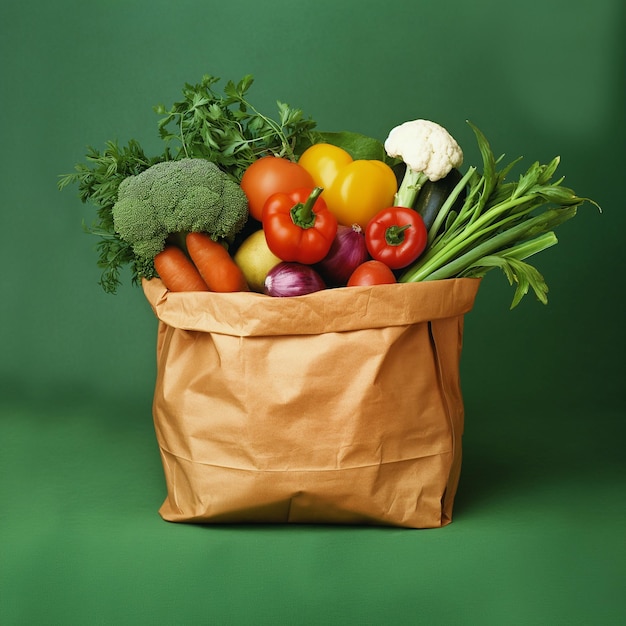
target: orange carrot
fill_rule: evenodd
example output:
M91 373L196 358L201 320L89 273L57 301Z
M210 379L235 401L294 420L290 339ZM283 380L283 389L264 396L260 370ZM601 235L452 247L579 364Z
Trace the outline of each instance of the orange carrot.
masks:
M194 291L208 291L208 288L197 269L185 254L179 247L173 245L169 245L154 258L154 266L159 276L168 290L177 292Z
M220 243L213 240L207 234L198 232L187 233L186 244L189 255L210 290L216 292L250 291L242 271L232 258L227 250Z

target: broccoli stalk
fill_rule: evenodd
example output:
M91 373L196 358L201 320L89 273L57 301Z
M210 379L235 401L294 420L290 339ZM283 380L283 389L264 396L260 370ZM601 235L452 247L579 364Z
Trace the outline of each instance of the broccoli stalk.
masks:
M158 163L138 174L126 178L119 184L117 200L112 209L112 214L115 231L119 238L131 246L138 278L152 278L155 274L153 261L155 256L164 249L168 239L187 232L203 232L215 239L232 239L244 226L248 217L247 199L240 186L214 163L202 158L183 158L183 159Z

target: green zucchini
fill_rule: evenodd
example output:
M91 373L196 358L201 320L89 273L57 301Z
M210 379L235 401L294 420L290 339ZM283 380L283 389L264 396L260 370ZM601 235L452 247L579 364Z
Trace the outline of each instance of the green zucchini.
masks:
M412 208L416 210L420 214L423 219L427 229L430 229L439 211L447 198L463 176L458 169L454 168L450 172L446 177L435 182L427 181L424 184L418 194ZM459 195L451 209L451 211L459 212L465 200L465 194L464 192Z

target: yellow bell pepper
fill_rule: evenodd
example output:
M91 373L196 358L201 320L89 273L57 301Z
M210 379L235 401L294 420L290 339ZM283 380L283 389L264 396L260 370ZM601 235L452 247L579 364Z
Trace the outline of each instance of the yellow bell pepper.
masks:
M393 170L384 162L377 160L353 160L348 152L334 145L323 143L319 143L311 146L302 154L298 162L312 177L316 185L324 190L322 194L328 208L335 216L340 224L347 225L357 224L365 229L369 220L380 211L393 205L393 201L397 188L397 181Z

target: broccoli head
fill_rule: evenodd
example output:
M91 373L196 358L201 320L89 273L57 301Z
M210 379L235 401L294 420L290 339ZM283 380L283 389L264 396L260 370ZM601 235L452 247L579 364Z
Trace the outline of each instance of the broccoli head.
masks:
M160 162L137 174L126 178L119 184L117 200L112 210L113 221L117 234L132 247L139 267L150 268L154 257L162 251L169 236L174 234L190 232L205 232L215 239L234 237L244 226L248 217L247 199L241 187L214 163L202 158L185 158L178 160Z

